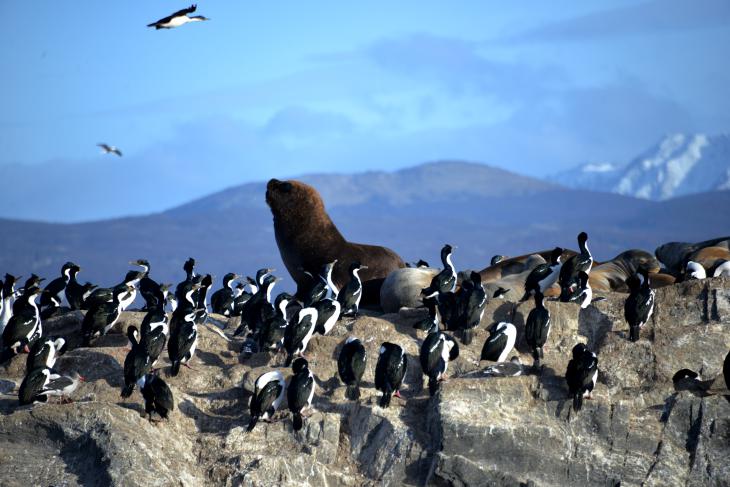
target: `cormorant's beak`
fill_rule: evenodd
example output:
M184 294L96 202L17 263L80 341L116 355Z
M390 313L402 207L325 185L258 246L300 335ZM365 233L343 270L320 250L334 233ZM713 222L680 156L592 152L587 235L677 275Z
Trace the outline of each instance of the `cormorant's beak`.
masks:
M368 266L364 265L362 265L361 264L360 269L368 269Z
M283 278L281 277L275 277L274 282L278 282L283 280Z
M267 273L272 273L276 271L276 269L272 268L268 268L266 269Z
M79 380L82 382L86 382L86 380L83 376L79 376Z

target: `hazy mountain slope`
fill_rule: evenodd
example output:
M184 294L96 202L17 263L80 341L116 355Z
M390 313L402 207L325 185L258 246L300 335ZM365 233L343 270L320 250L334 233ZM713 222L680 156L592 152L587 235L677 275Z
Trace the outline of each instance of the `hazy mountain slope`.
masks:
M326 206L336 224L349 240L387 245L412 262L422 257L437 265L440 247L447 242L460 246L453 259L459 268L483 268L494 253L513 255L557 245L575 247L575 235L585 229L591 236L591 247L598 259L606 259L627 248L638 247L653 250L658 244L670 240L700 240L728 232L721 224L730 220L730 191L710 193L659 203L612 194L565 189L479 165L447 163L424 165L391 174L368 173L352 176L307 176L300 178L314 183L324 195ZM200 271L216 274L216 283L228 271L250 274L263 265L273 265L286 280L282 286L292 288L281 262L274 239L270 213L264 202L265 185L261 183L232 188L162 214L70 225L0 220L0 273L37 273L49 277L57 274L63 261L74 260L84 267L80 278L107 285L119 282L131 259L146 258L153 264L152 276L164 282L177 282L183 278L182 263L189 255L198 259Z
M604 190L651 200L664 200L674 197L708 191L730 189L730 135L717 135L713 136L676 134L667 137L623 167L609 164L586 164L556 175L550 179L570 187L594 190Z

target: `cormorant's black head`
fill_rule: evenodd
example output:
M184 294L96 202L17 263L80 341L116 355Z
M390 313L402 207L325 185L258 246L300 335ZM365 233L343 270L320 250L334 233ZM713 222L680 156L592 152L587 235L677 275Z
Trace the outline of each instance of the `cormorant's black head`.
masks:
M229 283L234 280L241 276L234 273L227 273L223 278L222 282L223 282L224 287L228 287Z
M367 269L368 267L364 265L363 265L358 261L354 261L350 266L350 272L357 270L363 269Z
M490 266L493 266L501 262L505 259L506 259L506 256L500 255L495 255L491 258L490 262Z
M573 347L572 352L572 356L575 360L576 359L588 350L586 345L583 343L578 343Z
M551 255L551 264L554 265L558 264L560 262L560 258L563 252L563 249L559 247L555 247L552 252Z
M675 373L672 379L673 383L677 383L677 382L685 379L698 380L700 376L698 373L689 369L682 369Z
M442 258L446 258L445 257L453 252L453 247L449 244L445 244L441 251L441 254Z
M26 280L24 287L29 288L34 286L38 286L41 282L45 280L46 279L40 277L34 273Z
M81 270L80 266L73 264L71 268L70 266L69 273L69 274L71 277L75 277Z
M282 302L282 301L286 300L286 301L290 302L295 298L289 294L285 292L281 292L283 293L278 294L276 298L274 303L276 308L279 308Z
M581 246L585 244L587 242L588 238L588 236L586 232L581 232L578 236L577 238L579 243Z
M144 277L144 273L139 271L128 271L124 279L124 283L128 284L136 280L140 280Z
M195 265L195 259L191 257L184 263L183 269L187 274L191 274L193 272Z
M309 370L308 369L308 361L301 357L295 360L292 365L292 370L294 374L297 374L303 371Z
M211 286L213 282L213 277L209 274L207 274L202 278L201 283L201 287L209 287Z
M62 266L61 271L62 274L65 274L67 270L69 270L76 266L75 265L73 262L68 261Z
M270 274L276 270L272 268L262 268L257 271L256 276L256 281L251 284L258 285L262 285L263 283L264 276L268 274Z

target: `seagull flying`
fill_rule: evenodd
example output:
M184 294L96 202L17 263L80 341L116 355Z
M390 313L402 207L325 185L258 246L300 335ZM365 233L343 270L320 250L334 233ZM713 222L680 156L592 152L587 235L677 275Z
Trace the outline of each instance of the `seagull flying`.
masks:
M169 16L147 25L147 27L155 27L155 29L168 29L175 28L190 22L211 20L203 16L194 16L190 17L187 15L196 11L197 5L193 4L188 8L180 10Z
M100 143L96 145L98 146L102 149L102 153L105 154L113 153L120 157L122 156L122 152L117 148L104 143Z

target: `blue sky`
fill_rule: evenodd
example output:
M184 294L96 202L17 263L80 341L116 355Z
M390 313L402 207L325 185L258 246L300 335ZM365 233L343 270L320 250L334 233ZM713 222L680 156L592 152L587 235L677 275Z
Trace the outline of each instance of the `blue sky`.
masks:
M5 2L0 48L4 69L0 82L4 103L0 118L0 176L11 188L0 195L0 216L58 221L74 221L157 211L238 183L312 172L390 170L439 159L464 159L487 163L525 174L543 176L583 162L625 162L670 132L730 132L730 71L727 48L730 44L730 2L723 0L465 2L198 2L198 13L213 19L164 32L144 26L188 4L166 0L153 2ZM97 141L118 145L125 154L121 160L98 154ZM24 194L40 190L47 200L29 204ZM67 202L72 194L80 197L78 205Z

